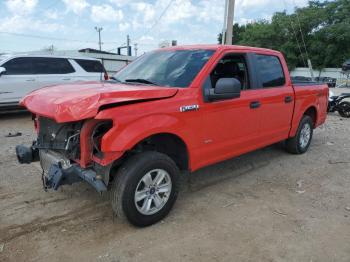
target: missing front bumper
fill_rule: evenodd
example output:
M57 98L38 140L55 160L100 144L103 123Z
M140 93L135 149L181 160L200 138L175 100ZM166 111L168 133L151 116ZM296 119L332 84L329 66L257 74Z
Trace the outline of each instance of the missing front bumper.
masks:
M52 164L49 169L47 176L43 176L43 181L45 189L50 188L56 190L62 185L70 185L74 183L84 181L88 183L96 189L100 193L107 190L106 186L102 180L98 179L95 171L91 169L82 169L77 165L73 165L66 169L63 169L60 165L56 164Z
M97 179L97 174L94 170L90 168L86 169L82 169L78 164L70 164L70 161L63 156L56 152L49 150L39 150L33 146L31 147L27 147L22 145L16 146L16 153L19 163L24 164L24 163L29 164L36 161L40 160L43 171L42 177L44 189L51 189L56 190L62 185L70 185L74 183L84 181L88 183L95 188L99 192L107 191L107 187L102 179Z

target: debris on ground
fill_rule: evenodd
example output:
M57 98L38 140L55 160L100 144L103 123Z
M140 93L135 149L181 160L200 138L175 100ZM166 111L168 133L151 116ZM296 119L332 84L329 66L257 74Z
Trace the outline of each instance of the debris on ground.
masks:
M2 253L4 249L5 244L3 243L1 244L0 245L0 253Z
M350 163L350 161L341 161L329 160L328 163L331 164L345 164Z
M346 207L345 208L346 211L350 211L350 206Z
M11 133L11 132L6 135L4 136L7 137L17 137L22 136L22 133L21 132Z
M278 210L275 209L274 211L273 209L273 213L278 215L287 216L287 214Z
M303 180L298 180L297 183L297 187L300 188L302 187Z

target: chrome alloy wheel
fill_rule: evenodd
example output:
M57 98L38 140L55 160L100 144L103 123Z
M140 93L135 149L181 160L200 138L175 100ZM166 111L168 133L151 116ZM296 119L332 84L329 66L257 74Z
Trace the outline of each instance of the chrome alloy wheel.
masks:
M137 209L141 214L146 215L152 215L156 213L162 209L167 202L171 193L172 185L171 178L167 171L160 169L153 169L144 175L139 182L136 188L134 197L134 201Z
M301 148L305 148L308 144L310 140L311 136L311 126L307 123L305 123L300 133L299 143Z

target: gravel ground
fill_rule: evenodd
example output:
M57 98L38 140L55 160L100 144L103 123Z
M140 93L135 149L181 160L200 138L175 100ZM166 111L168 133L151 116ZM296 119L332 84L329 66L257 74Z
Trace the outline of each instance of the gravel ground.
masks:
M43 192L40 178L40 169L38 165L18 165L14 153L15 144L30 143L34 135L29 114L0 115L0 136L2 144L0 151L0 261L198 261L350 261L350 142L349 138L350 120L340 118L339 114L330 114L326 124L315 131L312 145L306 154L298 156L288 154L277 144L206 168L192 174L183 176L180 196L171 213L165 220L151 227L140 229L123 223L113 216L107 194L101 196L86 184L61 187L57 192ZM10 138L4 136L13 131L22 131L22 136Z

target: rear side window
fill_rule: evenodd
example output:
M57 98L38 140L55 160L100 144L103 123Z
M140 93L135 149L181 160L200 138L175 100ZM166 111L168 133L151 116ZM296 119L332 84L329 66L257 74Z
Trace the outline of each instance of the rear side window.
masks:
M101 62L93 60L75 59L76 62L87 72L93 72L100 73L105 71Z
M259 76L261 80L263 88L278 87L283 86L285 83L285 78L282 66L278 57L274 56L264 55L257 55L257 59Z
M3 64L3 66L6 70L6 74L9 75L29 75L34 73L31 58L14 58L10 60Z
M34 57L23 57L21 58L15 58L7 62L2 66L6 68L6 75L21 75L42 74L66 74L76 72L72 66L67 59L61 58L56 58Z
M43 58L40 57L36 58L32 58L32 62L34 69L35 74L66 74L75 72L74 68L72 66L68 60L64 58Z

